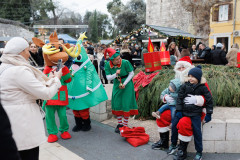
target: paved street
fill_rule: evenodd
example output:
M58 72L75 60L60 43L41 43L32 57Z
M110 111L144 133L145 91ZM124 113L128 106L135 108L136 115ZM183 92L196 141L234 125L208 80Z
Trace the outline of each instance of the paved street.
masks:
M172 160L172 156L168 156L165 151L155 150L151 150L151 143L142 146L136 147L138 148L133 147L129 144L124 139L114 132L114 128L104 124L92 120L92 129L88 132L81 132L73 133L71 130L74 125L74 119L71 110L67 110L67 114L70 127L70 134L72 135L72 139L66 140L59 139L58 143L64 147L77 155L82 158L86 160L114 160L119 159L140 160ZM204 154L203 156L204 160L240 160L240 154ZM193 159L194 154L189 154L188 160Z

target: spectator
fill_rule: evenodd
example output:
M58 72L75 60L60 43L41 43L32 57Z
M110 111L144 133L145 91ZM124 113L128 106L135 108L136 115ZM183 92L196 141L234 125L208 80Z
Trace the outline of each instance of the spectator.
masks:
M142 52L142 51L138 45L135 45L135 47L132 51L132 58L139 58L140 60ZM134 68L135 68L141 64L141 61L135 60L137 61L133 61L133 64Z
M10 122L8 117L6 113L1 104L0 105L0 131L1 129L0 136L0 153L0 157L5 160L20 160L20 156L18 152L16 144L12 136L12 132Z
M211 59L212 61L212 56L210 52L212 50L204 44L201 44L200 46L202 51L200 56L199 57L200 59L204 59L205 63L210 64L212 63Z
M39 50L35 43L30 42L29 45L30 59L29 57L30 63L33 67L34 66L38 67L42 67L44 66L44 62L41 50Z
M6 112L10 120L12 128L13 136L17 146L20 156L22 160L38 160L39 156L39 145L46 142L45 130L40 109L36 103L36 99L40 99L47 100L52 98L58 91L61 86L60 79L62 75L62 71L51 73L50 77L46 77L42 72L30 65L29 66L28 60L30 56L29 50L29 46L28 42L24 39L19 37L13 37L6 45L3 54L1 58L2 63L0 67L0 84L3 84L0 89L1 101L2 105Z
M226 58L226 54L222 49L223 45L220 43L219 42L216 46L216 50L213 51L212 58L212 64L217 65L226 65L228 62Z
M108 84L108 81L106 77L105 68L104 68L106 63L111 60L109 58L109 57L108 53L106 56L106 60L104 56L103 56L101 61L100 64L100 69L101 69L105 84Z
M94 55L94 49L90 44L87 48L87 54Z
M237 66L237 53L240 52L239 47L240 46L236 43L232 45L232 47L227 54L226 57L228 61L228 64L226 65L231 66Z
M198 53L198 56L199 58L202 52L201 46L202 42L199 42L196 47L196 49Z
M192 45L192 47L190 51L190 54L194 56L197 55L198 55L198 50L196 49L196 45Z
M125 42L122 47L120 52L121 56L121 58L127 60L133 65L132 56L130 49L129 49L127 44Z
M146 53L148 53L148 48L147 50L148 44L146 42L143 47L141 58L142 67L143 65L144 67L144 59L143 55Z
M176 47L176 43L175 42L171 42L168 47L168 50L170 54L170 56L173 55L177 57L177 60L179 60L181 56L177 46Z
M181 54L181 58L187 56L191 57L190 56L190 53L188 49L182 49Z
M158 46L154 46L154 52L155 52L159 51L159 47Z

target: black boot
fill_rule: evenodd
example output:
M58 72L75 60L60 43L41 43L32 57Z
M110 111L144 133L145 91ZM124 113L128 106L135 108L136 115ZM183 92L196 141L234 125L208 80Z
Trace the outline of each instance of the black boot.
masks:
M123 127L124 126L120 124L119 123L115 129L115 133L119 133L120 135L120 131L119 128Z
M89 118L84 120L83 118L82 122L83 121L82 131L89 131L91 129L91 125L90 116Z
M82 118L77 117L73 117L75 118L75 123L77 124L73 127L72 131L74 132L77 132L81 130L82 130Z
M160 149L161 150L168 149L169 145L169 130L168 132L162 133L160 133L160 140L152 145L152 149Z
M178 148L177 156L173 159L176 160L185 160L187 157L187 147L189 142L186 142L180 141L179 150Z

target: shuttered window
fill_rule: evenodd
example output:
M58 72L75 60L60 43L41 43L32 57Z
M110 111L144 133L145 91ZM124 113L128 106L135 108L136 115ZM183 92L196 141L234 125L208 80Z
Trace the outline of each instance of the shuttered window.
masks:
M223 5L218 5L213 7L212 10L212 21L215 22L227 21L232 20L233 4L225 4Z

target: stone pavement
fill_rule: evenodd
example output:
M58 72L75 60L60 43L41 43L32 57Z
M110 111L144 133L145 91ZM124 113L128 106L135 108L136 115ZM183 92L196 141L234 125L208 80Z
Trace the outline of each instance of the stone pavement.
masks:
M114 133L114 127L94 121L92 121L92 129L88 132L79 132L75 133L71 131L72 128L75 124L72 112L68 109L67 114L70 128L69 131L73 139L67 140L58 139L58 143L53 143L51 144L47 143L43 144L40 148L40 160L79 160L83 159L88 160L113 160L117 159L136 160L171 160L174 158L170 155L169 157L164 151L156 150L151 150L151 143L141 146L135 148L126 142L124 138L119 136L119 134ZM204 154L203 156L204 160L240 160L240 154ZM193 159L194 155L193 153L190 153L188 159L188 160Z

